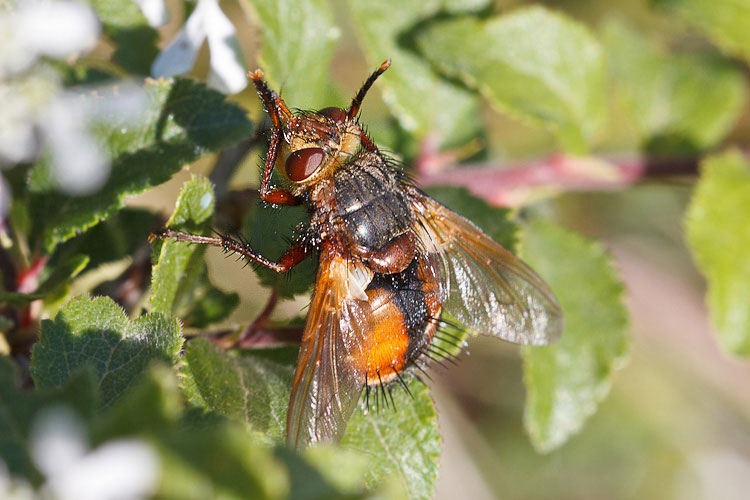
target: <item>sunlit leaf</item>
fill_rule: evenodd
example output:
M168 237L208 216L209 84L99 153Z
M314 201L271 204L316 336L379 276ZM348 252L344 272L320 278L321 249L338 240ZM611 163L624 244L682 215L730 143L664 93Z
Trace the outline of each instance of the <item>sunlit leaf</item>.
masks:
M661 47L644 39L643 35L621 21L611 20L604 28L604 40L609 56L609 67L612 86L621 93L630 112L629 122L635 124L642 141L649 150L659 153L683 153L712 147L730 131L742 111L746 98L746 81L739 68L720 58L692 53L673 54Z
M175 362L183 342L179 321L160 314L148 314L130 322L122 309L107 297L92 298L81 296L70 301L59 311L54 320L43 320L40 340L32 350L31 374L38 388L63 386L73 372L86 366L91 366L95 370L103 407L111 404L143 371L149 362L156 359L171 363Z
M541 451L550 451L560 446L573 434L579 431L587 418L595 412L598 404L609 393L614 373L624 365L628 353L627 314L623 301L624 287L601 246L549 223L537 222L530 225L523 240L523 254L525 259L548 283L557 296L563 312L565 324L563 337L553 345L542 347L524 347L523 352L526 392L525 425L535 447Z
M382 392L377 399L374 393L369 396L370 411L366 413L360 407L356 410L350 421L341 443L342 447L360 452L371 459L370 467L366 476L366 483L371 486L389 478L397 477L404 487L409 499L433 499L438 472L441 444L436 411L428 387L414 379L408 383L411 395L398 385Z
M259 441L271 443L282 443L285 435L286 413L297 351L297 347L246 351L238 355L227 354L204 339L195 339L188 344L185 351L185 365L181 368L183 387L190 403L247 424ZM427 389L421 383L413 382L409 385L413 398L401 388L395 388L392 393L397 411L390 406L377 408L375 396L371 396L372 411L367 414L358 409L350 421L341 445L374 458L364 478L368 487L373 487L394 476L402 481L411 498L431 498L436 479L440 444L435 410ZM383 405L382 395L378 401Z
M269 443L279 443L283 441L286 423L286 413L293 372L293 360L296 355L296 349L292 350L290 359L285 363L267 359L261 355L247 354L243 356L233 356L228 354L204 339L194 339L185 348L185 364L181 370L186 396L193 405L217 412L230 418L244 422L253 430L260 440Z
M602 47L585 26L560 14L536 6L520 9L506 15L484 19L469 16L442 20L430 23L416 34L418 47L430 60L447 73L460 79L468 85L480 91L499 110L508 114L549 128L555 132L565 148L574 152L582 152L592 140L603 121L605 111L604 60Z
M334 24L330 4L323 0L243 0L240 4L252 11L252 17L256 20L263 35L263 42L259 60L268 81L274 89L281 92L288 105L301 109L320 108L330 105L324 101L327 92L323 92L330 84L330 76L329 67L336 42L339 37L339 30Z
M417 2L407 2L395 0L372 1L351 1L350 6L355 23L356 33L366 53L370 67L374 70L386 58L392 58L392 65L378 81L376 86L404 129L421 138L429 134L435 134L439 143L446 145L460 145L479 133L479 103L475 95L466 89L435 74L426 61L403 45L402 36L420 22L444 10L459 11L464 8L473 10L483 6L485 2L464 2L433 0Z
M202 85L185 79L147 81L145 88L148 99L147 107L137 121L125 120L121 117L100 116L96 134L112 161L112 172L104 186L93 195L75 197L62 195L54 191L54 185L46 169L40 164L32 171L29 180L30 200L36 234L43 235L43 246L48 253L57 245L71 238L123 208L125 197L145 190L166 181L186 163L193 161L205 153L231 145L249 135L252 127L241 108L225 101L225 96Z
M697 265L705 275L708 283L707 300L712 320L722 345L728 352L745 357L750 356L750 268L748 256L750 245L750 163L745 155L736 150L706 158L701 167L701 175L686 215L687 239Z
M728 52L750 60L750 1L746 0L713 1L699 0L651 0L653 4L666 10L670 15L675 13L704 32L718 46Z
M151 305L153 311L168 314L175 314L185 295L191 294L198 280L205 277L205 265L202 260L206 249L206 245L196 245L168 239L158 243L158 256L155 260L152 272L152 288ZM181 189L175 209L166 226L173 229L189 233L207 235L209 232L214 210L214 198L213 187L208 179L194 176Z

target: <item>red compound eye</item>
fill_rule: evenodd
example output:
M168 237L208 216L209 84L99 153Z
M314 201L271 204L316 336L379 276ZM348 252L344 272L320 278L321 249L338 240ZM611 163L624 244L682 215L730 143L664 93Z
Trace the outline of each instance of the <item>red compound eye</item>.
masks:
M339 124L343 124L347 119L347 115L346 111L340 108L334 107L329 107L318 110L318 114L329 118L335 122Z
M295 182L301 182L309 177L319 168L323 161L324 157L324 153L322 149L313 147L299 150L290 154L286 161L286 172L289 179Z

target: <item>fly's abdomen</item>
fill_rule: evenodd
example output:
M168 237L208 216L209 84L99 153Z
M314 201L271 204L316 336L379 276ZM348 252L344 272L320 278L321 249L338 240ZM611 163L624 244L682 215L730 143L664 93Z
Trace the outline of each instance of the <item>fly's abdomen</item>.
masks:
M431 341L436 330L441 309L438 286L425 255L418 253L408 267L399 273L387 274L376 274L366 290L368 313L365 317L367 322L367 335L363 337L362 344L359 349L355 349L352 361L356 364L357 371L365 374L365 385L372 386L389 383L399 377L401 372L410 368L420 358Z

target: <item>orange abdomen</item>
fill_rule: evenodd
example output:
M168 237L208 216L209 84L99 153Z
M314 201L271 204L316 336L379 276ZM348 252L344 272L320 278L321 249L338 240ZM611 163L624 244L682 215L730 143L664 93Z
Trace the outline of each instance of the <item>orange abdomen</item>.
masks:
M438 288L431 273L425 272L426 261L418 255L403 272L391 274L376 274L366 291L369 305L366 330L359 349L355 350L353 362L360 373L365 373L367 386L375 386L393 381L398 375L416 361L430 343L437 327L441 303L437 296Z

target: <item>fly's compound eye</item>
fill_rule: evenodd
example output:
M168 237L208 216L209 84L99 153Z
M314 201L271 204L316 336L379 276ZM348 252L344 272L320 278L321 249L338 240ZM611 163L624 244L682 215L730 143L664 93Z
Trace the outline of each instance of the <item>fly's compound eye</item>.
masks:
M339 124L343 124L347 119L347 115L346 111L340 108L334 107L328 107L321 109L317 113L328 118Z
M314 147L298 150L290 154L286 161L286 173L290 180L294 182L302 182L313 174L320 166L323 163L324 155L323 149Z

